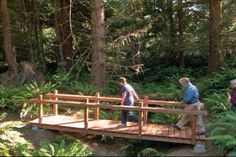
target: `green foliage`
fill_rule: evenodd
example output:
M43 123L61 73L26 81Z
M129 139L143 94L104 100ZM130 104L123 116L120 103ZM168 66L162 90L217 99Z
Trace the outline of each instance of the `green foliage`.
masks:
M99 89L95 88L97 87L92 87L94 86L87 84L89 83L81 82L73 81L67 84L69 85L63 89L67 91L69 91L67 92L83 95L95 95L98 91L99 93Z
M173 114L159 113L154 113L150 114L150 122L153 123L161 124L166 125L170 125L171 123L175 123L180 119L181 115L177 114Z
M150 147L154 147L156 146L156 142L150 141L133 140L132 140L127 140L127 146L126 144L123 148L122 146L122 149L127 156L136 156L143 150Z
M229 86L230 80L234 79L235 77L236 70L234 69L227 69L229 70L218 72L219 73L214 73L203 80L199 83L199 87L200 93L202 97L205 97L213 93L218 93L227 92Z
M2 121L6 118L7 114L6 112L2 112L4 113L0 113L0 121Z
M100 142L106 144L110 144L114 143L114 138L115 137L111 136L102 135L102 137L100 141L102 141Z
M198 69L184 68L172 67L168 67L166 68L156 68L151 72L149 72L149 74L144 80L144 82L155 82L163 84L170 84L168 83L178 84L178 80L182 77L184 76L192 78L194 78L195 75L196 77L196 70ZM198 75L197 77L199 77Z
M100 110L100 118L103 119L118 120L119 120L120 116L120 111L118 110Z
M59 62L59 65L56 71L56 75L55 73L52 77L52 80L51 81L57 86L55 87L59 87L61 88L65 87L68 82L70 79L70 73L68 73L64 67L65 63L61 62L60 64Z
M146 148L142 150L138 155L139 156L153 156L162 157L163 155L156 150L152 148Z
M117 81L113 80L109 80L107 84L107 86L103 91L104 94L107 95L118 95L120 91L120 86L119 86Z
M53 90L55 86L51 82L47 83L38 84L35 82L32 84L25 84L24 86L16 88L9 88L1 86L0 87L0 93L1 97L0 104L0 108L8 108L13 111L16 112L22 111L22 117L26 116L29 112L37 108L35 104L32 105L28 104L28 100L31 98L36 97L40 94L44 94L49 92Z
M167 85L162 85L155 83L147 83L143 84L135 84L134 87L136 90L138 94L147 95L149 96L149 99L167 100L179 100L181 96L182 92L180 88L179 87L181 86L177 86L177 83L173 84L171 83Z
M214 119L209 125L210 130L210 135L209 139L213 140L216 145L221 152L222 152L226 149L230 149L233 151L231 152L236 152L236 126L234 125L236 122L235 112L233 111L226 111L224 112L223 112Z
M10 156L9 148L6 146L8 145L6 145L0 141L0 156Z
M17 156L32 156L30 153L29 147L30 147L28 143L23 144L21 143L17 143L17 145L16 143L12 149L14 155Z
M226 94L228 93L222 93L216 94L218 93L214 93L205 98L203 100L204 103L206 108L207 108L210 114L214 116L215 115L220 114L222 112L227 110L228 108L228 102Z
M40 149L37 151L33 152L33 156L88 156L89 154L88 148L81 143L80 141L76 141L71 143L71 139L67 140L69 139L62 137L65 139L60 139L60 140L53 143L47 142L45 142L40 145Z

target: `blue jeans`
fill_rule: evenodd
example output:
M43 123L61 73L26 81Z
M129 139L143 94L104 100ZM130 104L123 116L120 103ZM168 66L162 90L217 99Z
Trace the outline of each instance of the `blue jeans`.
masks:
M121 123L125 125L126 125L127 121L127 119L132 122L138 122L138 120L134 113L132 112L134 111L125 110L121 110ZM131 104L127 106L131 106L134 104Z

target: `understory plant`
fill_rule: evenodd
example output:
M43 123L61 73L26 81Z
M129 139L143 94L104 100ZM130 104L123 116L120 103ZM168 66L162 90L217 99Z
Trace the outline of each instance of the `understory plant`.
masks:
M215 144L220 152L224 153L225 152L236 155L236 125L233 124L236 124L236 118L235 116L236 112L231 110L223 112L222 113L215 117L214 122L213 120L210 124L209 122L210 135L209 139L211 139Z
M36 151L32 152L33 156L87 156L91 154L86 146L81 143L80 141L76 141L67 136L61 136L54 142L45 142L40 145L40 149Z

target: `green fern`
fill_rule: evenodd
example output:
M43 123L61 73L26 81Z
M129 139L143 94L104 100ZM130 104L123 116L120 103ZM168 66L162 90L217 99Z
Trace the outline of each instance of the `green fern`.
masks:
M222 112L221 115L214 119L214 121L210 123L209 124L208 126L211 131L210 130L210 135L209 139L213 141L215 143L219 150L223 152L226 149L236 148L236 127L234 124L236 123L235 112L229 111L225 111L227 112Z

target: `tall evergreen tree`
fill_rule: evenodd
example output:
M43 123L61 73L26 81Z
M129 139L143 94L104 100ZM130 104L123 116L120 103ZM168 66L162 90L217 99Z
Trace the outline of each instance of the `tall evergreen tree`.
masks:
M105 87L106 83L106 67L105 63L106 63L105 57L105 53L103 49L104 45L105 28L104 27L104 4L103 0L90 0L91 14L92 34L92 66L91 70L92 84L97 87L101 87L99 88Z
M1 11L2 23L2 27L4 43L5 58L7 63L8 63L8 68L9 72L13 73L15 76L17 72L17 66L16 57L13 52L12 44L11 33L10 24L9 20L9 16L7 4L7 0L1 0Z
M220 66L221 55L220 54L220 29L221 11L221 0L209 0L209 55L208 66L209 72L211 72L219 70Z

